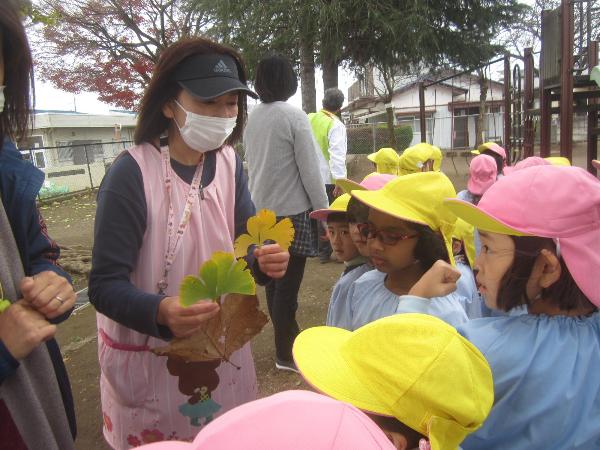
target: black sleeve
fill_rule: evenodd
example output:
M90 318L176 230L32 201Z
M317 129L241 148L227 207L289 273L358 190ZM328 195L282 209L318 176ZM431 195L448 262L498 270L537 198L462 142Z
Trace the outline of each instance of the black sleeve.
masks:
M130 280L130 274L135 268L146 228L147 211L141 170L132 156L126 153L116 160L104 178L98 193L92 259L92 267L89 280L89 297L96 310L119 323L141 333L161 338L170 338L171 334L167 327L158 325L156 321L159 303L164 296L143 291L135 287Z

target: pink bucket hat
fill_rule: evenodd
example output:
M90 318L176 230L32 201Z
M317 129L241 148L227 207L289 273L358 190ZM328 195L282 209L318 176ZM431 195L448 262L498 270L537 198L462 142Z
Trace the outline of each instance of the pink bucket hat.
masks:
M199 450L203 449L220 450L242 449L249 450L283 449L338 450L354 449L369 450L391 450L395 448L379 427L361 411L353 406L310 391L286 391L239 406L213 421L199 433L192 443L162 442L140 447L146 450Z
M600 181L581 168L564 166L544 165L523 169L499 180L485 193L477 206L455 199L447 199L444 204L456 215L480 230L510 235L547 237L554 239L565 262L576 284L591 302L600 307L600 284L597 280L600 269Z
M475 150L471 151L472 154L478 155L488 150L493 152L501 156L504 161L506 161L506 152L504 148L494 142L487 142L482 144Z
M529 167L544 165L549 165L552 163L543 158L537 156L533 156L524 159L518 162L513 166L506 166L503 171L504 175L508 175L522 169Z
M469 168L469 178L467 186L470 192L475 195L481 195L493 184L494 184L497 178L497 166L495 161L490 155L478 155L472 159Z
M375 172L367 175L360 183L347 179L340 179L336 180L336 183L344 192L349 194L353 190L377 190L382 188L388 182L397 178L397 176L389 174L382 174Z

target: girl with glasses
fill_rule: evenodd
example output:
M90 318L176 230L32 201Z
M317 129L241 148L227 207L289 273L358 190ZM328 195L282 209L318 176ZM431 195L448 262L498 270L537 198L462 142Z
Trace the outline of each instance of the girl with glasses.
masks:
M452 257L452 247L451 240L455 219L442 205L443 198L455 196L455 191L449 179L439 171L407 175L391 181L378 191L352 190L351 195L357 200L369 207L368 222L359 226L359 231L366 240L372 264L376 270L370 271L357 280L349 290L344 313L345 329L354 330L379 318L399 313L418 312L435 315L453 325L468 321L464 306L467 300L454 293L460 273L448 264ZM439 264L447 275L447 282L443 289L435 292L427 289L427 283L419 283L420 278L435 264Z

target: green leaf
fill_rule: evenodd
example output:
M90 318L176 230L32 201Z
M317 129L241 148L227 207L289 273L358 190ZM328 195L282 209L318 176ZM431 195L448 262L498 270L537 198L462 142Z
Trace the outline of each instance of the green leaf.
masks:
M4 312L11 304L10 300L0 299L0 313Z
M216 301L224 294L233 293L250 295L254 295L256 289L254 280L244 260L235 260L234 254L223 252L215 252L208 261L201 266L199 272L199 277L193 276L188 276L184 278L180 286L180 304L185 307L189 306L200 300L209 299Z

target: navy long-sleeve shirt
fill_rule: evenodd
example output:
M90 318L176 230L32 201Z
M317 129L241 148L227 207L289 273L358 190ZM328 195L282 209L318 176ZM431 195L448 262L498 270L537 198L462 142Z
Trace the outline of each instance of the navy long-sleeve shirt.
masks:
M98 194L92 267L89 282L89 296L92 303L99 312L125 326L141 333L165 339L172 337L169 329L158 324L156 320L159 303L165 296L140 290L130 282L130 275L136 266L147 224L147 208L141 170L134 158L128 153L123 153L113 164L104 178ZM236 189L234 217L235 217L235 237L245 232L247 219L255 214L255 208L250 197L247 185L247 178L240 158L236 155L235 185ZM201 184L204 188L213 181L216 171L216 151L205 153ZM171 159L171 167L180 178L190 184L197 166L187 166ZM248 264L253 270L258 283L269 281L267 277L259 272L252 257L248 257Z

